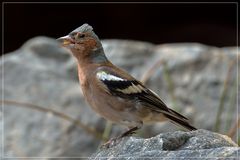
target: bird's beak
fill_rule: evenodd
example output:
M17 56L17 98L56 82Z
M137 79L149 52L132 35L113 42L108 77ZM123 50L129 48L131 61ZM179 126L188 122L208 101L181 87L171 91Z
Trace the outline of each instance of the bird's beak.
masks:
M60 45L66 46L75 42L73 40L68 34L67 36L61 37L56 40L62 44Z

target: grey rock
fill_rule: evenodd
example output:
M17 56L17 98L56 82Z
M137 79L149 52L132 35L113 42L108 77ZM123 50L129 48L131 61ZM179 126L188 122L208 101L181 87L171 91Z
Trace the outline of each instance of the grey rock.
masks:
M141 42L125 40L103 40L103 46L109 59L118 66L126 70L140 80L152 65L161 59L165 60L174 85L173 95L175 99L173 99L164 75L163 64L156 68L146 85L159 94L165 102L169 105L177 108L191 120L193 124L199 128L212 129L215 122L215 116L219 105L219 101L229 65L229 63L237 58L237 51L236 47L228 48L219 48L196 44L189 43L183 44L172 44L156 45L145 42ZM25 43L20 49L1 57L0 68L1 81L5 84L1 88L0 96L7 100L12 100L22 102L26 102L44 107L48 109L52 109L70 116L95 129L100 133L104 131L105 121L93 112L84 101L78 82L76 64L75 60L66 49L61 48L53 39L45 37L36 37ZM89 156L96 151L101 141L83 129L70 122L55 116L50 113L43 113L36 110L27 108L12 104L4 104L4 110L0 112L0 116L4 115L4 121L0 125L5 124L0 128L0 132L4 137L4 157L84 157ZM143 137L150 137L163 132L178 130L177 127L167 122L144 127L139 133ZM232 74L229 80L229 91L225 98L225 106L229 106L234 88L234 77L237 71L237 66L234 65ZM120 134L124 130L120 127L115 125L112 131L112 137ZM230 112L225 112L221 118L223 126L227 124L226 122ZM231 120L237 117L237 109L233 107L234 114L230 115ZM226 132L222 126L221 133ZM232 106L236 106L235 100ZM177 106L174 106L174 101Z
M196 130L198 131L187 132L177 131L175 132L163 133L156 136L148 139L144 139L135 137L128 137L121 139L119 143L109 148L102 148L88 159L92 159L96 160L101 159L101 160L108 159L129 159L133 160L138 159L191 159L224 159L228 158L237 159L239 154L240 150L236 144L228 137L223 135L208 131L204 130Z

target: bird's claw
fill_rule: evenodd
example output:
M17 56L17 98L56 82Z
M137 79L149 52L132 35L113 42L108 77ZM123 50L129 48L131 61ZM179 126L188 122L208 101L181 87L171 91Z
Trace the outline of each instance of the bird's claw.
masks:
M118 138L112 138L106 142L107 143L102 144L100 148L109 148L114 146L120 142L121 141L119 141L121 137L116 137Z

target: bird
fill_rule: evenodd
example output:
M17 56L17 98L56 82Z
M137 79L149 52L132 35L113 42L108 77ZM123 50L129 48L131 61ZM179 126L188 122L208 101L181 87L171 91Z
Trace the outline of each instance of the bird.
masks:
M126 131L116 138L117 139L133 134L145 124L166 121L168 120L173 123L181 126L189 131L196 130L196 128L189 123L187 118L179 113L168 107L155 92L145 86L145 85L125 71L112 64L106 56L100 40L93 30L92 26L85 23L65 36L61 37L57 39L61 46L66 48L70 51L77 61L78 75L80 84L84 97L92 109L102 117L114 123L128 127Z

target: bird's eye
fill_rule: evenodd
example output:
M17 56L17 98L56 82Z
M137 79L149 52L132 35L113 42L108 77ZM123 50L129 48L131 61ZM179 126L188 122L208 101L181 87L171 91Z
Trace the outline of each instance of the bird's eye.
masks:
M78 37L83 38L85 37L85 34L82 34Z
M77 37L80 38L84 38L85 36L85 34L78 34Z

